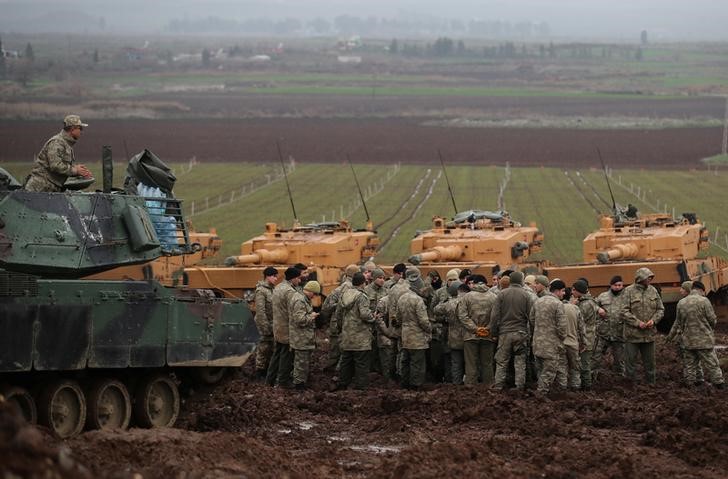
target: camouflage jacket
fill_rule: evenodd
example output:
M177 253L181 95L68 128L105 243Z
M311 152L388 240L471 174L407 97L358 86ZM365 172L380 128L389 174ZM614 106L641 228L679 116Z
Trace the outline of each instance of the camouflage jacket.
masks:
M429 316L433 322L432 338L441 341L447 341L449 327L448 322L438 317L435 313L435 308L443 302L448 300L450 296L447 291L447 286L443 286L433 291L428 308L428 312Z
M31 179L36 177L50 183L56 187L58 191L62 191L64 183L71 174L75 159L73 147L76 141L72 136L62 129L61 132L50 138L44 145L38 154L33 168L30 173Z
M649 328L639 329L639 322L645 323L652 319L656 325L661 320L664 314L664 306L659 294L655 288L650 285L646 287L639 283L634 283L623 290L622 295L624 296L621 309L620 317L623 322L623 333L624 341L632 343L653 342L656 334L656 328L653 326Z
M397 304L397 308L401 325L401 335L402 347L405 349L428 349L431 338L432 327L427 313L427 309L423 298L412 290L409 289L399 297Z
M262 280L257 283L255 294L255 307L256 309L255 318L256 325L262 340L273 340L273 328L272 299L274 287L269 281Z
M292 284L288 281L283 281L274 287L272 298L273 334L276 342L287 344L289 343L289 309L290 299L296 291Z
M588 293L577 299L577 305L580 310L586 333L584 346L586 351L593 351L596 339L596 334L597 322L599 317L598 312L599 307L597 303L591 295Z
M329 322L329 335L338 336L341 331L341 319L337 312L337 306L344 291L353 287L350 278L346 278L343 282L328 295L321 308L321 314L328 318Z
M534 301L522 285L518 284L511 284L509 287L503 290L498 295L491 316L489 328L492 336L496 337L500 334L513 333L521 333L525 335L530 335L529 318L529 313Z
M489 291L486 285L482 284L476 284L471 291L460 297L458 305L458 318L463 328L463 341L489 340L492 341L492 337L484 338L480 338L476 336L476 331L478 327L488 327L491 320L491 315L497 300L497 295Z
M615 295L611 290L607 290L599 295L596 300L599 306L603 308L607 313L604 318L600 317L597 318L597 335L611 341L623 341L623 324L620 317L620 313L624 297L623 290L619 295Z
M464 330L458 318L458 309L459 297L452 297L448 296L448 298L436 305L434 313L436 321L440 321L447 324L447 336L448 346L453 349L463 350L464 344Z
M342 295L337 308L337 314L340 314L342 319L342 328L340 338L340 349L346 351L364 351L371 350L372 346L372 327L374 320L371 313L369 299L362 289L351 287L345 291Z
M578 306L569 302L564 302L564 306L566 321L566 337L564 340L564 346L580 350L581 347L586 345L586 330L581 312Z
M394 343L390 336L394 336L394 333L389 329L388 296L384 296L379 299L374 313L377 323L377 343L378 347L393 347Z
M564 353L564 342L567 333L567 329L565 309L564 305L559 298L552 294L548 294L539 298L535 303L530 313L531 320L534 325L532 344L534 356L539 358L552 360L559 359L560 355Z
M670 340L678 339L684 349L712 349L714 345L714 329L717 319L715 312L710 300L696 291L692 291L689 295L680 300L677 305L676 319L668 336Z
M400 319L398 316L398 303L399 299L402 295L410 290L408 281L404 279L401 279L390 288L388 294L389 302L388 307L390 322L390 326L397 335L401 334L401 328L402 324Z
M302 350L311 350L315 349L315 318L312 305L308 297L303 293L297 291L291 295L289 310L289 343L291 349Z
M364 288L364 291L368 298L369 298L371 311L375 311L380 298L381 298L387 295L387 290L382 286L378 286L376 283L372 282Z

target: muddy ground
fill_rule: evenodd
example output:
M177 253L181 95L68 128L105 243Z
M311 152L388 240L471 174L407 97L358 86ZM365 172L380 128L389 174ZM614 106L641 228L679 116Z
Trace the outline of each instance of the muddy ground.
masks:
M213 390L187 391L177 428L157 430L132 429L124 432L87 432L63 442L51 438L43 430L23 425L0 403L0 477L220 478L225 477L451 477L456 475L514 477L722 477L728 469L728 391L705 386L694 390L679 386L680 371L674 347L658 340L658 385L630 384L609 372L591 392L556 392L543 399L532 392L497 392L481 386L432 385L426 392L403 391L372 374L372 388L367 391L328 392L331 380L317 369L308 392L298 392L275 389L250 381L250 364ZM728 318L723 314L716 338L720 344L728 344ZM720 349L725 371L728 351Z

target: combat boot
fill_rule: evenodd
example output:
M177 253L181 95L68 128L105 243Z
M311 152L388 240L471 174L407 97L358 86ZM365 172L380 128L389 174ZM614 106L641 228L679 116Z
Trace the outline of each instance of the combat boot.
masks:
M304 383L295 383L294 386L295 390L302 391L307 389L307 385Z

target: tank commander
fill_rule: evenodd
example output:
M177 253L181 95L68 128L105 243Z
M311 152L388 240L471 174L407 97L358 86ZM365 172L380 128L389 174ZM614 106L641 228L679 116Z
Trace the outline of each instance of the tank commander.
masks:
M38 154L35 163L36 163L26 181L25 189L34 192L60 192L65 190L64 184L69 176L81 176L89 179L92 175L84 164L74 164L75 160L73 147L80 137L84 128L89 126L82 122L78 115L69 115L64 118L62 130L47 141Z

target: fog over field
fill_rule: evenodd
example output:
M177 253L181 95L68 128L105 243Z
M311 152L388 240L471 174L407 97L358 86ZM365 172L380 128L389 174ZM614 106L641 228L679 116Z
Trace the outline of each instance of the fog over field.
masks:
M654 0L454 0L447 2L428 0L371 0L364 2L353 0L243 0L129 0L122 2L111 0L0 0L0 33L45 32L92 33L158 33L247 34L266 33L251 31L249 21L264 19L272 21L269 33L290 36L335 34L391 35L391 29L373 28L357 33L356 23L350 28L342 27L344 22L334 22L337 17L358 17L370 24L386 20L393 25L402 24L417 25L402 35L455 34L463 36L536 36L540 38L633 41L641 30L647 30L653 40L671 41L728 40L728 2L721 0L666 1ZM496 28L476 30L471 22L484 22L500 25ZM312 28L311 23L316 17L330 24L319 24L319 28ZM523 28L523 24L537 24L541 26L533 31Z

